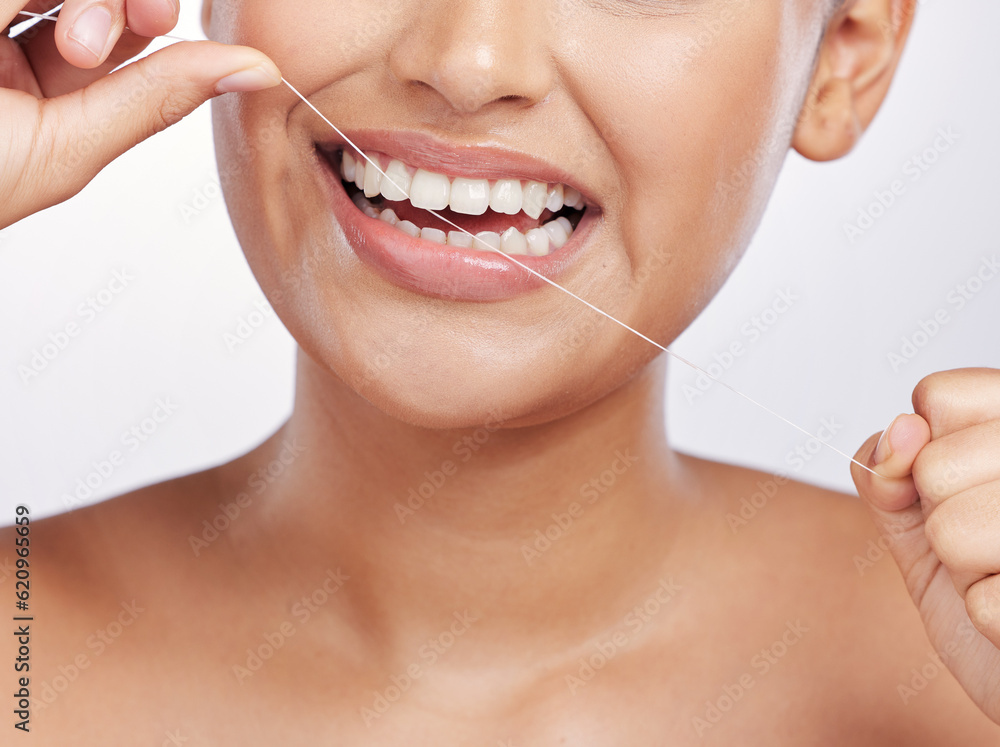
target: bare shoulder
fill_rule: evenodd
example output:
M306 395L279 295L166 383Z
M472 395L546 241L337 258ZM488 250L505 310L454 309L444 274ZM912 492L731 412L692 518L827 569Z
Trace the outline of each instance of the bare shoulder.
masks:
M84 623L89 615L105 616L108 611L142 592L146 582L161 574L164 558L173 556L195 506L211 498L216 476L211 470L146 487L106 501L42 519L31 518L26 527L10 526L0 529L0 558L5 558L3 568L10 568L20 531L28 534L31 586L31 607L40 617L47 616L46 628L58 630Z
M845 742L860 744L904 743L910 745L1000 745L1000 729L970 700L927 639L923 624L884 540L878 534L862 501L855 495L828 490L779 476L743 468L711 465L720 487L720 519L736 556L768 577L772 592L760 603L786 605L788 617L808 617L815 644L802 649L809 652L802 674L825 679L828 694L850 717L841 720Z
M23 606L16 614L27 619L16 622L25 630L21 637L0 636L0 658L6 666L20 656L24 659L16 681L20 688L22 675L31 708L30 732L38 744L59 744L69 728L94 709L93 688L109 671L126 672L151 664L149 641L162 633L155 611L169 606L169 598L182 595L187 565L184 549L193 508L213 495L215 475L210 471L150 486L107 501L43 519L29 518L28 523L0 528L0 563L5 613L12 608L16 571L20 570L26 593Z

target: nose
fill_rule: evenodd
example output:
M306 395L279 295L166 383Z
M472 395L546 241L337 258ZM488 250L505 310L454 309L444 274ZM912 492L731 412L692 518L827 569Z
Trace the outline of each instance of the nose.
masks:
M457 112L467 114L475 113L500 102L524 107L543 101L551 89L555 76L548 47L546 3L535 0L426 0L421 2L419 18L401 33L391 51L389 63L393 75L406 87L432 92Z

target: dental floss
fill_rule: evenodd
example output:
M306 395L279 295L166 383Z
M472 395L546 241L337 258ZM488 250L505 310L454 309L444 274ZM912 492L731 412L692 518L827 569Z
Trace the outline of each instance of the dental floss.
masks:
M831 444L742 392L687 359L655 341L576 294L524 264L512 256L486 243L467 230L431 209L424 210L468 236L489 250L502 256L536 277L586 306L590 309L635 335L735 394L863 469L877 476L876 472ZM379 165L350 140L346 135L286 79L282 76L281 81L363 158L381 174L382 178L397 188L409 199L409 193L385 174ZM61 9L60 5L44 14L20 11L20 15L31 16L41 20L56 21L58 16L50 15ZM163 33L160 37L181 41L192 41L187 39Z

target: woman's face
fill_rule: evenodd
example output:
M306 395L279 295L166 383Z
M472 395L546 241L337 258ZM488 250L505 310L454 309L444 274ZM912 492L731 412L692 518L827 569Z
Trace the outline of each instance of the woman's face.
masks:
M211 13L210 36L263 49L310 102L369 154L378 154L383 170L396 160L396 180L414 179L409 191L419 206L450 202L442 214L474 232L504 233L507 250L544 253L513 256L652 338L669 344L715 295L751 238L785 155L823 30L821 5L808 0L534 0L533 2L305 0L290 6L268 0L215 0ZM510 424L540 423L573 412L626 382L659 352L650 345L475 242L471 248L412 237L384 219L368 216L352 202L358 186L344 184L340 151L346 147L335 131L284 86L260 94L227 96L215 104L216 145L227 203L250 266L283 321L312 359L330 370L376 406L401 419L428 427L465 427L501 419ZM419 228L442 224L409 201L372 196L370 216L388 208ZM578 207L559 207L557 183L582 192Z

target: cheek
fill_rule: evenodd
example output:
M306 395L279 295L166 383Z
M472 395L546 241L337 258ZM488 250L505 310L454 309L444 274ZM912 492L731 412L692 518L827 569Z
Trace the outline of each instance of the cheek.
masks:
M580 55L571 62L590 111L601 113L595 121L622 177L621 199L612 214L631 266L631 296L639 305L634 318L661 341L672 340L710 300L738 261L756 229L788 149L795 117L797 92L803 88L807 62L785 60L781 50L794 43L787 38L802 31L799 18L793 16L784 2L705 3L705 10L648 23L637 22L627 36L635 41L624 47L610 37L599 45L610 51L603 56Z

